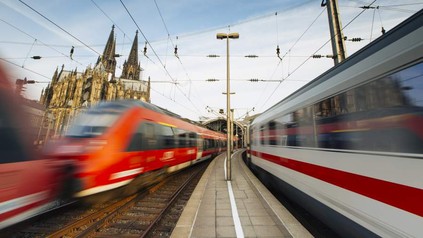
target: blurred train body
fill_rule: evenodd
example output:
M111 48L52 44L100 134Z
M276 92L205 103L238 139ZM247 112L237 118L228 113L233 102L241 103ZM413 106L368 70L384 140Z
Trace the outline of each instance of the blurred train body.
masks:
M58 195L61 185L62 171L60 162L42 158L31 144L27 137L29 128L20 103L20 98L13 94L13 90L4 73L0 67L0 229L4 228L31 217L53 205L53 201Z
M250 126L250 144L249 161L262 175L270 173L284 194L301 205L344 237L421 237L423 233L423 25L423 12L420 11L343 62L323 74L266 111L255 119Z
M74 185L76 197L86 197L94 194L98 194L126 186L128 190L134 192L148 180L164 173L175 171L195 163L212 157L220 153L225 144L225 135L217 132L212 131L179 118L175 115L151 104L133 100L120 100L111 102L101 102L97 105L80 114L71 125L67 133L48 154L52 157L61 160L72 160L75 165L75 179Z

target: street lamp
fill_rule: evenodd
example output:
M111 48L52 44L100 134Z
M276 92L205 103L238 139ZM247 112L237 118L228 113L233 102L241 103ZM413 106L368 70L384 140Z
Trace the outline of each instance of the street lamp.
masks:
M226 170L225 179L228 181L232 180L231 179L231 161L232 135L232 131L230 130L231 126L231 120L230 113L231 115L230 102L230 73L229 52L229 39L238 39L239 37L239 33L217 33L216 37L221 40L226 39L227 41L227 89L226 93L227 101L227 151Z

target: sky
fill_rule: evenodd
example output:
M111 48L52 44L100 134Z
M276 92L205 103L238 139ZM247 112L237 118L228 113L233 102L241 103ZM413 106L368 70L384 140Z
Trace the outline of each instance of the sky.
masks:
M39 83L27 85L24 96L30 99L39 100L42 89L50 82L56 68L64 65L65 70L84 71L88 65L94 66L105 45L113 25L115 25L116 53L121 55L117 60L116 76L120 76L123 63L128 56L136 31L139 30L139 59L142 69L142 80L151 79L151 102L189 119L196 120L217 118L219 109L226 111L226 53L227 47L226 40L216 40L216 33L239 33L239 39L229 40L231 91L231 107L235 111L234 119L240 119L247 115L253 115L264 111L332 67L335 63L329 58L311 58L310 55L332 55L327 10L321 6L321 1L273 0L260 1L256 0L181 0L177 1L153 0L77 0L73 1L59 0L50 1L40 0L1 0L0 6L0 63L6 68L11 81L25 78L34 80ZM388 31L404 20L423 8L423 0L339 0L339 8L344 34L347 38L346 45L347 57L382 35L382 27ZM72 59L68 56L72 46L76 47ZM351 42L351 38L363 38L361 42ZM146 56L142 51L148 41ZM33 60L32 56L41 56L40 60ZM178 58L173 54L177 46ZM280 50L279 58L276 52L277 46ZM365 10L363 6L373 7ZM250 82L255 78L259 82Z

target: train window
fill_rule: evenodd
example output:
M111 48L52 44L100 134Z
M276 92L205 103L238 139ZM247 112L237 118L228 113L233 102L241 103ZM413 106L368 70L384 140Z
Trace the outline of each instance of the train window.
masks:
M189 145L190 147L194 147L196 146L197 138L197 134L193 132L192 132L190 133L189 134Z
M422 120L423 110L423 63L417 64L381 78L337 94L316 103L312 106L302 108L277 118L260 126L251 128L251 145L273 145L311 147L338 149L359 150L412 153L423 153L423 140L419 133L422 127L418 122Z
M161 126L159 138L160 143L160 148L175 148L175 138L174 133L171 127L165 126Z
M141 129L142 133L142 137L141 142L143 151L144 150L148 150L157 149L157 137L155 127L155 125L151 123L143 123Z
M257 128L258 127L252 127L251 129L251 133L250 135L252 142L253 145L258 146L260 143L260 134Z
M119 117L119 113L115 112L95 111L90 111L85 113L81 113L74 121L67 132L65 136L70 137L86 138L95 137L101 135L110 127L115 123Z
M142 124L140 124L137 129L133 134L131 138L128 146L126 150L127 151L138 151L142 150Z
M182 129L176 129L176 135L178 139L178 146L180 147L184 147L189 146L189 141L188 134L190 134L186 131Z
M278 135L279 131L278 130L278 124L277 122L273 120L268 123L268 137L269 145L277 145L279 144L278 139Z
M203 150L205 150L209 149L209 139L204 139L203 142Z
M331 115L326 118L320 117L316 113L316 130L319 147L324 148L375 151L413 153L423 153L423 141L418 132L421 128L420 124L413 124L412 120L421 120L423 101L423 62L415 65L352 89L316 104L315 107L319 113L328 100L335 102L330 105L335 105L335 109L339 106L341 113L335 110L331 110Z
M259 136L260 138L260 144L262 145L266 145L267 143L266 138L267 140L267 131L264 125L263 124L260 128Z
M396 90L401 92L396 98L404 103L402 104L419 107L423 107L423 63L419 63L419 64L401 71L395 74L390 77L392 81L396 82L397 86L401 90Z

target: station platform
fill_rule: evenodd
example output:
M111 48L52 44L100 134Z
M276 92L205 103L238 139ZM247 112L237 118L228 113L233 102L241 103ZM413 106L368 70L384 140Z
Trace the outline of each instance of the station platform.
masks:
M267 189L251 172L242 159L242 155L243 149L233 152L231 164L231 171L232 177L231 181L225 181L225 175L224 166L226 157L226 153L222 153L213 160L203 175L186 206L171 236L175 238L200 237L313 237Z

